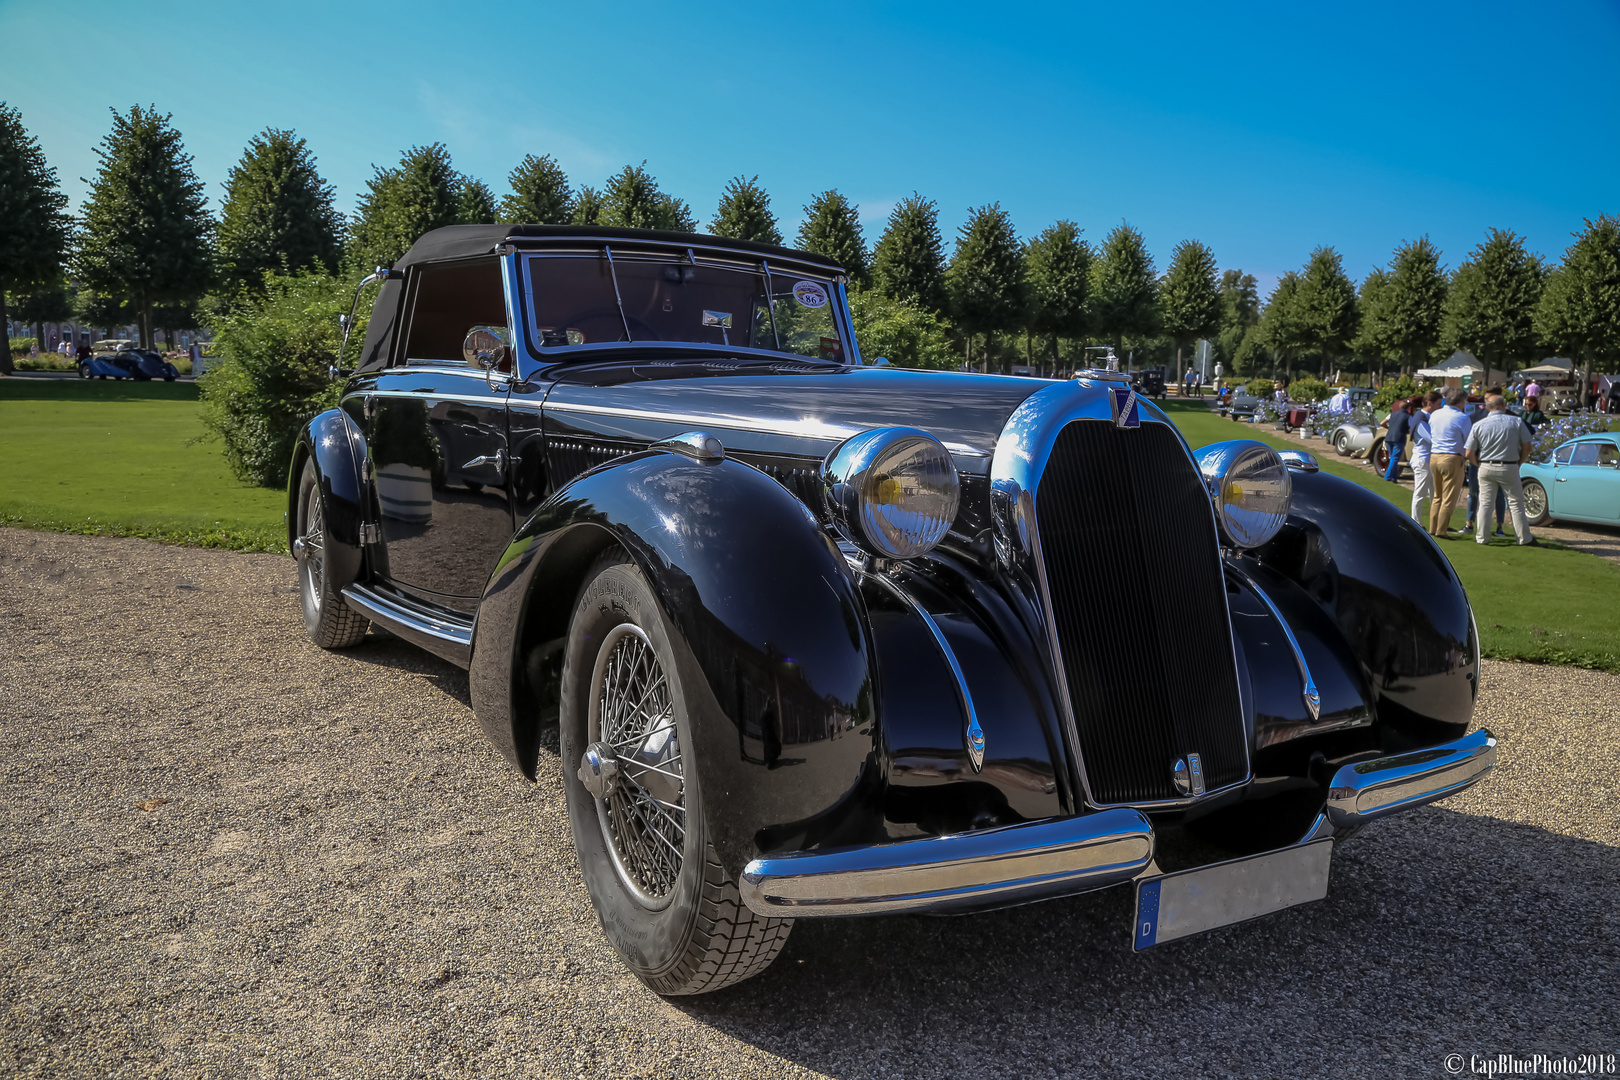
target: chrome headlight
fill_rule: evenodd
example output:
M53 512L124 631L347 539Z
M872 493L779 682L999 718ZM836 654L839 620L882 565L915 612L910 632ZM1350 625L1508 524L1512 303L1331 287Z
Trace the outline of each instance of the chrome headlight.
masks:
M1199 467L1213 500L1222 532L1234 546L1245 549L1258 547L1269 541L1282 528L1289 510L1292 484L1289 472L1279 455L1268 446L1253 440L1235 440L1208 445L1195 452Z
M943 539L957 515L960 499L959 477L950 454L934 436L915 428L889 427L866 431L843 442L828 455L821 468L826 504L839 534L865 552L878 558L905 559L925 554Z

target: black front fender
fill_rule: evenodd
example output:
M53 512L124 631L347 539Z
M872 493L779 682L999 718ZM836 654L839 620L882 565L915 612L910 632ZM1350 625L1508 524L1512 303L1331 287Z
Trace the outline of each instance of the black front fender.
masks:
M650 452L627 457L575 480L548 500L518 532L492 575L481 602L473 644L469 689L482 728L509 759L532 775L540 719L584 574L602 549L622 546L644 571L674 632L696 745L692 751L704 790L708 830L723 863L736 876L749 859L768 851L813 847L870 825L880 793L877 719L864 607L850 567L805 506L774 479L732 459L707 464L676 453Z
M1387 754L1461 738L1470 723L1478 687L1479 644L1470 606L1460 580L1438 545L1408 515L1372 490L1326 473L1300 472L1293 475L1293 498L1287 526L1269 544L1255 552L1261 565L1288 579L1328 617L1356 662L1373 712L1380 748ZM1326 632L1303 626L1308 636Z
M341 588L359 578L362 562L360 531L364 506L360 462L364 460L364 449L360 434L342 410L334 409L319 414L307 423L296 440L288 486L288 546L291 551L299 523L298 491L305 462L313 459L322 496L324 520L329 534L325 554L332 581Z

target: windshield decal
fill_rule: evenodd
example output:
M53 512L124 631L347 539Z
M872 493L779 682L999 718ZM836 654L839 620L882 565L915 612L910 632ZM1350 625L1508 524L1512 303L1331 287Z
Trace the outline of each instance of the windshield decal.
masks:
M828 303L828 297L824 287L814 281L802 281L795 283L792 292L793 297L800 305L811 308L822 308Z

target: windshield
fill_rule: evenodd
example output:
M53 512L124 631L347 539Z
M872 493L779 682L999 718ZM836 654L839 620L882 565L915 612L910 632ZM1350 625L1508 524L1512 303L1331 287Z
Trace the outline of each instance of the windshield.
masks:
M719 263L686 258L591 254L533 255L528 261L536 342L544 348L623 342L667 342L774 351L842 363L846 352L833 312L834 285L830 280L771 269L768 274L763 264Z

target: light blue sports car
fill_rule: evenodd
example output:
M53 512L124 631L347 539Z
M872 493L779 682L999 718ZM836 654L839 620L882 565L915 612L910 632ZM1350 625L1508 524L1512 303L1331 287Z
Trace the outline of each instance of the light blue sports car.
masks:
M1527 517L1531 525L1538 525L1552 518L1602 524L1620 524L1620 447L1615 433L1581 435L1561 445L1554 452L1550 461L1540 464L1528 463L1521 467Z

